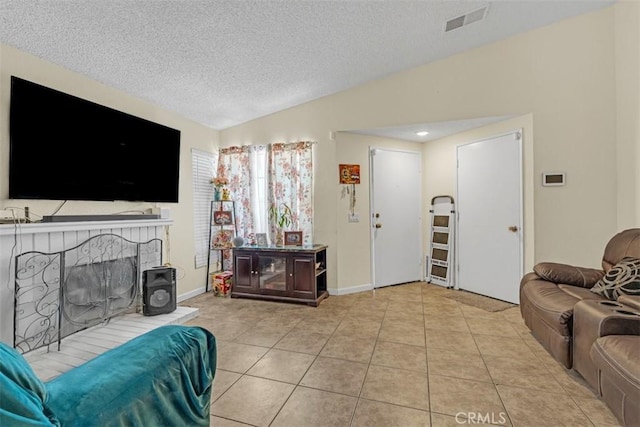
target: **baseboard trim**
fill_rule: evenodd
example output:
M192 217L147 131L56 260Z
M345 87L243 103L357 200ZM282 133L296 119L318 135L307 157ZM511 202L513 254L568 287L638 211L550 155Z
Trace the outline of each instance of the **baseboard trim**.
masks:
M373 290L373 286L370 284L359 285L345 288L335 289L328 289L329 295L344 295L367 291ZM206 292L205 288L201 287L191 291L181 294L177 296L177 302L179 303L183 301L197 296Z
M333 289L328 289L329 295L344 295L356 293L373 290L372 284L365 284L345 288Z
M205 293L206 291L204 287L202 287L191 291L181 294L177 296L177 302L179 303L188 299L192 298L201 294Z

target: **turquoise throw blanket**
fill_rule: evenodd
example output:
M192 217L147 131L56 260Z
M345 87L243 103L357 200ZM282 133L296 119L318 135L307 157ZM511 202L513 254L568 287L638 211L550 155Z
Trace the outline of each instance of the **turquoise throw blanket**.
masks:
M4 374L6 349L1 348L0 393L0 425L24 426L53 425L86 427L133 426L208 426L210 422L210 401L216 366L216 344L214 336L204 328L173 325L158 328L113 349L78 367L71 370L44 384L40 383L24 360L6 359L6 366L19 366L23 371L22 380L15 381ZM5 383L16 385L11 389L5 390Z
M47 393L45 386L37 377L22 355L6 344L0 342L0 426L14 427L29 426L54 426L59 424L44 404Z

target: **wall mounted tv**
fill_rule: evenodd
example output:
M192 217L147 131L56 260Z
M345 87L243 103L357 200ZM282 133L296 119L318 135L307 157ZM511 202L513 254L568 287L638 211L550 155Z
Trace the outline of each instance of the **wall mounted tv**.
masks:
M180 131L134 116L13 76L11 77L9 193L10 199L40 199L63 200L178 202L180 139Z

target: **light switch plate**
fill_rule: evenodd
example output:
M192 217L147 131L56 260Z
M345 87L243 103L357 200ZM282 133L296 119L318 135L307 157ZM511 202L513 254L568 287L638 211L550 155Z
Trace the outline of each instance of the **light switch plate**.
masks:
M359 222L359 214L355 213L349 213L348 216L348 221L351 222Z

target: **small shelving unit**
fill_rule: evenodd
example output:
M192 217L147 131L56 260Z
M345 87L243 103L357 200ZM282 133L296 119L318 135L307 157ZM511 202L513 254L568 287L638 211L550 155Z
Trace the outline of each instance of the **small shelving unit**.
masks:
M237 234L237 225L235 211L235 201L231 200L211 201L209 240L209 247L207 265L207 273L205 289L207 293L211 289L212 275L218 272L232 270L233 260L232 255L233 239Z

